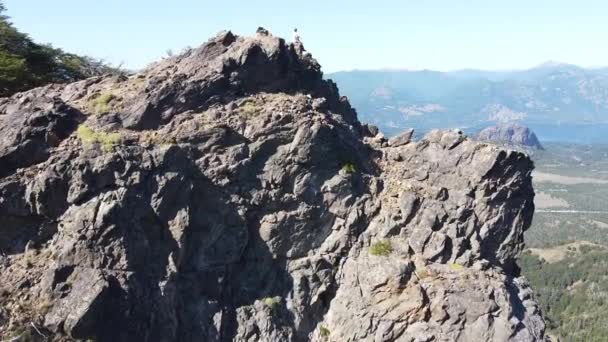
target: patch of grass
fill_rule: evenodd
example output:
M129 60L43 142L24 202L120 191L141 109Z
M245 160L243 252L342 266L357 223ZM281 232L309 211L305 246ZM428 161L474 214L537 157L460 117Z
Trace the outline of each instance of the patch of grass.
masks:
M130 84L136 89L143 89L145 85L145 78L138 75L139 76L134 76L130 78Z
M259 110L258 109L254 102L250 101L246 101L240 105L239 109L242 113L250 115L255 113Z
M109 112L111 109L110 102L115 99L116 99L116 96L111 93L102 93L94 99L92 101L90 105L91 109L94 114L101 114Z
M378 241L373 244L369 247L369 252L371 255L378 256L387 256L392 252L392 248L391 244L389 240L386 240L382 241Z
M28 269L33 267L33 262L32 264L31 256L29 254L25 254L23 257L23 262L22 266L25 268L29 268Z
M33 260L34 262L35 249L34 251L30 249L26 249L23 255L22 260L22 266L25 268L32 268L34 265Z
M40 298L36 309L37 309L37 313L41 315L42 316L46 315L50 309L52 305L51 301L48 296L43 296L45 297Z
M323 326L321 326L319 330L320 336L324 338L328 338L330 334L330 330Z
M459 264L455 263L450 263L448 264L451 269L454 270L458 271L459 270L463 269L463 266Z
M169 137L156 133L158 132L147 131L149 132L145 132L140 135L140 141L143 143L153 145L172 145L177 144L177 141L175 137Z
M80 125L76 132L77 137L85 144L100 144L103 151L108 152L112 150L113 146L117 145L120 142L121 136L119 133L114 133L96 132L87 126L85 125Z
M347 163L342 166L342 170L347 173L355 173L356 171L355 166L351 163Z
M262 299L262 301L266 307L267 306L271 311L275 311L278 307L281 301L281 298L277 296L278 297L266 297Z

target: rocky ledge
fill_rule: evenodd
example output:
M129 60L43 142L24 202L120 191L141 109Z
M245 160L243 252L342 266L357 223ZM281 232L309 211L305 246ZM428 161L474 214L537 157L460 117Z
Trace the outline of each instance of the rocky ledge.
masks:
M300 45L288 44L261 29L254 37L239 37L224 31L198 48L162 61L134 75L94 78L67 85L50 85L0 100L0 338L39 341L99 340L112 341L542 341L545 327L532 291L515 263L533 215L532 162L523 154L472 141L459 132L431 132L418 142L410 141L411 131L388 143L375 128L360 124L354 111L332 82L323 80L319 64Z

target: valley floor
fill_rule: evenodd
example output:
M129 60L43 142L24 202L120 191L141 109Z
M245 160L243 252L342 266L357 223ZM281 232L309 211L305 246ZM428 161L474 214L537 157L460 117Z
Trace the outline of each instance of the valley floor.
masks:
M569 341L605 341L608 334L608 257L608 146L598 146L563 144L549 144L546 151L537 153L533 156L536 166L534 177L536 211L532 226L526 234L527 249L520 260L523 273L529 279L542 306L552 340Z

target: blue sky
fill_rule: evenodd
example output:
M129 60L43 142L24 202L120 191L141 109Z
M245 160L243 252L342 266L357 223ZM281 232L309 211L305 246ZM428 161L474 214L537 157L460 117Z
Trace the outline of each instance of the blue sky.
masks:
M319 60L326 72L342 70L387 68L452 70L464 68L497 69L517 69L530 67L548 60L553 60L586 66L608 65L608 0L377 0L373 1L305 0L296 1L278 0L249 1L239 0L168 0L5 0L9 15L18 28L28 33L37 41L51 43L66 50L103 58L114 63L124 62L125 66L134 69L142 67L164 55L167 48L177 51L186 46L198 46L221 29L229 29L238 34L253 34L258 26L264 26L277 36L289 37L294 26L299 28L306 48Z

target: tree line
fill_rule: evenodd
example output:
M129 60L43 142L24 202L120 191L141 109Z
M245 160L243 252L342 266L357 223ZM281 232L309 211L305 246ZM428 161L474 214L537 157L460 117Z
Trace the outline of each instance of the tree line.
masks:
M9 17L5 15L6 9L4 3L0 0L0 97L10 96L15 93L51 83L67 83L103 74L120 72L119 68L112 67L102 61L91 57L78 55L66 52L49 44L39 44L35 42L26 34L21 32L13 26Z

